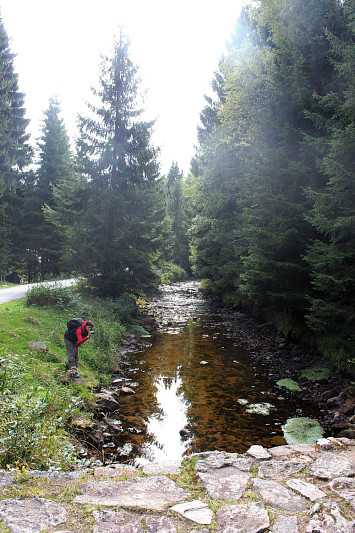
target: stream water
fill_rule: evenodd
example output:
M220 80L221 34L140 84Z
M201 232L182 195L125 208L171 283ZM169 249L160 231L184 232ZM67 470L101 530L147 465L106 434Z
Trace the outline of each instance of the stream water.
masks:
M122 382L134 390L136 394L120 398L119 419L124 430L114 442L116 460L139 465L149 461L179 459L190 453L212 450L220 450L243 453L254 443L269 447L286 443L281 426L291 417L304 416L321 420L322 416L318 406L302 399L302 395L277 386L267 354L262 362L256 361L241 343L237 321L231 321L204 299L198 290L198 282L190 281L163 287L160 295L151 301L150 305L159 317L159 328L150 338L144 339L146 345L131 355L131 364Z

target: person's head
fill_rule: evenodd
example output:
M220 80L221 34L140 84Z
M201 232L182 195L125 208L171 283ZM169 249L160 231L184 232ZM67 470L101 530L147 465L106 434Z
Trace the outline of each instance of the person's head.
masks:
M87 320L89 321L86 321L85 328L89 331L90 331L94 329L94 324L91 320Z

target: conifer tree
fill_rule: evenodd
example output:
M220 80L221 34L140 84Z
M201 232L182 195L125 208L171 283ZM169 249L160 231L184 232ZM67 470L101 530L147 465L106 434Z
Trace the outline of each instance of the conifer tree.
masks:
M73 161L68 138L63 121L60 117L60 104L56 98L50 98L49 108L45 111L41 138L39 142L39 150L38 169L35 175L35 179L32 184L28 184L25 200L25 249L30 251L29 260L32 264L37 257L38 269L42 280L51 275L58 275L64 267L61 261L62 251L62 233L54 224L45 218L44 209L52 207L54 202L53 193L53 188L58 186L61 181L70 179L73 172Z
M165 215L164 198L159 180L159 169L157 159L157 150L151 146L150 140L153 123L138 120L142 110L138 108L138 83L137 70L130 58L128 41L122 31L118 40L115 44L113 57L103 59L99 90L92 91L97 102L89 105L89 115L80 117L80 136L78 142L78 154L83 174L88 177L87 203L84 218L86 230L82 237L80 257L81 268L101 294L117 295L127 290L140 290L157 282L157 271L161 250L161 236Z
M190 273L189 254L189 245L187 235L187 225L186 204L186 200L183 193L183 176L176 162L173 162L167 176L166 186L167 192L167 210L171 220L173 239L172 259L174 263L184 269L186 273Z
M13 55L10 50L8 37L2 21L0 18L0 140L0 274L6 274L9 268L11 241L10 237L15 221L11 216L13 212L11 204L14 199L14 192L23 178L23 170L30 161L31 152L28 142L29 136L25 133L29 121L25 119L24 98L23 94L18 91L18 77L14 70Z
M319 169L326 180L323 184L308 189L308 196L315 202L308 219L318 232L317 237L310 246L305 257L310 266L312 283L314 290L310 297L311 304L307 318L309 326L317 333L324 352L328 354L336 353L336 362L347 368L349 360L355 357L355 218L355 91L355 7L353 2L346 2L344 6L345 22L341 38L328 31L327 35L331 46L331 60L336 70L336 79L327 95L317 95L318 112L308 113L322 136L307 136L307 143L316 157Z

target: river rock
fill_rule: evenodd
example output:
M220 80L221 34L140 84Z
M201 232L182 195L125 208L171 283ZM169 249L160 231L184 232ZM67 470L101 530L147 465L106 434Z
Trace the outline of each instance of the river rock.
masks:
M54 527L66 521L66 512L64 507L52 501L42 498L33 498L24 500L12 499L8 499L0 501L0 517L4 519L4 523L12 533L37 533L49 527Z
M253 445L247 450L246 454L251 456L257 459L268 459L271 457L269 452L262 446L258 445Z
M355 509L355 478L340 477L332 480L329 485L331 489L343 498L350 502Z
M115 482L104 481L88 482L81 485L80 488L84 494L75 497L74 502L82 504L88 504L108 506L114 506L137 507L154 510L163 510L169 505L180 502L190 497L190 494L178 486L171 480L164 476L156 476L147 478L134 478L127 480Z
M124 395L128 395L135 394L135 392L132 388L125 386L120 388L120 393Z
M192 500L194 501L178 504L169 509L180 514L186 518L200 524L206 525L211 524L213 516L213 512L209 508L207 504L198 500Z
M306 528L306 533L312 533L316 532L327 533L354 533L355 522L345 519L342 515L338 505L334 502L326 502L323 507L323 510L318 513L314 518L310 520Z
M256 503L246 504L226 505L219 509L217 513L218 525L218 531L221 533L257 533L265 531L269 527L270 521L264 505L261 501Z
M40 341L32 341L29 343L29 347L38 352L42 352L43 353L48 351L48 348L46 344Z
M326 496L326 494L311 483L308 483L301 479L294 478L287 481L286 483L288 487L304 496L312 501L315 501Z
M146 532L153 533L176 533L176 530L171 520L165 516L159 517L155 517L148 515L141 515L120 511L113 511L102 510L98 511L94 511L93 513L95 520L94 533L142 533Z
M250 473L244 472L236 468L229 466L228 466L217 469L211 469L206 472L196 472L197 477L201 482L210 497L215 499L226 500L234 500L236 501L240 499L247 485L250 478Z
M268 449L269 453L274 457L287 456L297 453L302 453L300 454L308 455L311 457L317 457L318 455L313 444L294 444L292 445L286 445L276 446Z
M94 470L94 476L97 477L111 478L123 476L131 477L139 474L140 470L132 466L124 464L120 464L111 464L105 467L96 467Z
M10 486L14 483L14 475L12 472L2 471L0 473L0 488L4 488Z
M275 520L273 527L270 530L270 532L275 533L299 533L297 517L295 516L287 516L279 515Z
M161 474L179 474L181 471L181 461L177 460L166 460L168 461L152 462L147 464L143 466L143 472L146 474L152 474L156 475Z
M196 464L195 469L196 473L199 472L207 472L212 469L218 469L227 466L232 466L240 470L248 472L255 461L251 458L240 455L236 453L221 452L217 451L211 452L202 452L197 454L193 454L192 457L197 457L195 456L202 458Z
M311 465L308 469L308 474L315 476L320 479L333 479L337 477L347 477L355 475L355 465L346 459L338 455L330 453L325 453Z
M254 478L253 481L253 487L269 505L292 512L302 511L306 509L306 504L304 499L282 485L274 481Z
M98 400L98 405L105 411L114 411L118 409L119 408L119 404L116 400L112 394L110 394L101 392L96 394L97 402Z
M296 456L286 459L275 459L267 460L261 463L259 467L258 473L260 477L265 478L269 478L275 480L282 480L301 470L307 466L312 462L311 458L304 456Z

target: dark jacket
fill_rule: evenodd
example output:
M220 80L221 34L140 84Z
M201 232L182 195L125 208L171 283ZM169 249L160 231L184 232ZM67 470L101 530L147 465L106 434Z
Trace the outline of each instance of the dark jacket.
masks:
M86 341L88 337L88 333L86 329L85 328L87 321L84 321L79 328L70 330L69 329L65 331L64 336L67 339L74 343L77 347L81 344Z

